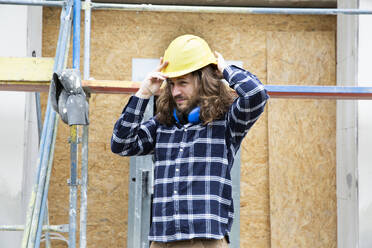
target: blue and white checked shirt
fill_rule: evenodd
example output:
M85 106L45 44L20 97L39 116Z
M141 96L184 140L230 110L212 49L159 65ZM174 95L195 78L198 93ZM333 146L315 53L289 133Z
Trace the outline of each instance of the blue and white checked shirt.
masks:
M233 219L232 185L230 172L233 164L234 157L244 137L263 111L268 97L267 92L255 75L235 66L228 66L223 73L224 77L232 88L237 92L238 96L223 119L213 121L207 125L197 124L192 124L168 126L160 124L155 117L141 124L148 100L132 96L115 125L111 141L111 148L113 152L123 156L154 154L155 161L154 178L155 176L152 210L152 223L149 236L149 240L161 242L167 242L197 238L221 239L229 235Z

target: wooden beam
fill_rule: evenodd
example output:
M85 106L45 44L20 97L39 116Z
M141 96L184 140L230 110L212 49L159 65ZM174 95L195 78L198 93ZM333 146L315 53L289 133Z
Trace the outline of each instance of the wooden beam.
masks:
M14 91L33 92L48 92L50 83L51 80L42 82L28 81L17 81L19 82L13 81L4 81L0 80L0 91Z
M100 80L83 80L82 83L83 87L92 93L97 93L118 94L131 94L136 92L139 88L141 83L140 82L124 81L101 80Z
M47 58L25 57L0 57L0 91L33 91L44 92L49 90L49 85L52 77L54 61L54 58Z
M17 82L23 82L21 81L30 82L46 82L51 80L53 69L54 62L54 58L46 58L24 57L0 57L0 81Z
M139 88L141 82L121 81L116 81L106 80L102 81L90 80L83 80L82 84L85 90L91 93L119 94L131 94L136 92ZM14 81L0 81L0 91L15 91L38 92L45 92L49 91L49 87L51 79L48 81L41 82L25 81L16 82Z

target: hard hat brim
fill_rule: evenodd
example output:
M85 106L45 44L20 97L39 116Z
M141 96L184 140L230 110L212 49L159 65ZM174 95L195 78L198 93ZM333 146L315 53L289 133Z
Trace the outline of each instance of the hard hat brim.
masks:
M168 77L170 78L174 78L178 77L183 76L192 72L200 69L208 65L212 64L217 65L217 62L212 62L210 63L206 63L206 64L194 67L183 70L173 71L167 71L166 68L162 70L162 73Z

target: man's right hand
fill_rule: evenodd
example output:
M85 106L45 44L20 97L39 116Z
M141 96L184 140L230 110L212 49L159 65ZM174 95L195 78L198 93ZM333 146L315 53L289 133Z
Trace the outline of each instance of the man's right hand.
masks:
M144 98L147 99L158 92L161 86L162 82L168 78L167 76L162 73L161 74L161 70L167 66L168 62L167 61L163 61L163 58L160 58L160 63L158 67L153 71L147 75L147 76L141 84L140 89L137 91L136 96L140 98Z

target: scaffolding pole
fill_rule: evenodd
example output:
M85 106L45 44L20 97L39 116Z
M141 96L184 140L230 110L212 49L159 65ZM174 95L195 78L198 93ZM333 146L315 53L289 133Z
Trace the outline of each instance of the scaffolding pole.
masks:
M51 145L50 149L48 162L44 189L42 197L41 207L39 217L42 220L39 220L37 228L35 245L34 246L35 248L39 248L42 234L43 222L43 218L45 218L49 226L49 224L47 212L48 210L47 206L47 202L49 186L50 178L52 170L54 154L55 143L57 134L58 126L58 114L57 116L56 114L53 128L53 132ZM46 237L47 245L50 245L49 234L50 233L46 233Z
M125 4L103 3L98 3L94 2L90 3L86 2L83 4L83 8L102 9L108 10L111 9L129 11L144 11L167 12L185 12L208 13L220 13L243 14L280 14L289 15L287 14L296 15L337 15L341 14L348 15L363 15L372 14L372 10L354 9L318 8L271 8L249 7L232 7L210 6L192 6L170 5L163 5L141 4Z
M51 1L33 0L0 0L0 4L19 5L26 5L37 6L56 7L62 7L67 3L64 1Z
M79 131L78 125L70 125L70 140L69 138L70 145L70 179L69 183L70 189L70 198L69 221L69 248L76 248L76 230L77 200L78 180L77 176L78 154L78 142L79 144L78 129ZM73 68L79 70L80 64L80 20L81 4L80 0L74 0L73 15L73 56L72 60Z
M98 3L87 1L83 3L83 9L89 8L94 9L103 9L107 10L112 9L130 11L144 11L167 12L185 12L208 13L220 13L243 14L273 14L296 15L340 15L338 14L347 15L368 15L372 14L372 10L364 9L348 9L326 8L278 8L256 7L233 7L211 6L196 6L174 5L163 5L141 4L125 4L103 3ZM47 6L54 7L61 7L65 5L66 1L53 1L31 0L0 0L0 4L25 5Z
M43 225L42 230L45 231L64 232L68 232L68 225L66 224L62 225ZM0 231L22 231L26 228L25 227L24 225L3 225L5 226L0 226Z
M81 181L81 185L80 204L81 202L80 211L80 227L79 234L80 232L79 242L80 248L86 248L87 244L86 232L87 218L87 202L88 180L88 149L89 129L89 125L83 125L82 144L82 152ZM83 79L87 80L90 76L90 49L91 13L91 9L85 9L85 13L84 18L85 18L84 35L84 70ZM90 94L88 92L87 97L88 102ZM88 4L91 0L87 0Z
M39 145L40 145L41 134L42 130L42 122L41 111L40 94L39 92L35 92L35 99L36 111L38 131ZM49 230L44 230L45 225L46 226L49 226L49 222L48 205L48 200L46 203L44 218L44 226L38 228L40 229L44 231L45 231L45 244L46 248L50 248L51 246L50 239ZM47 178L47 182L49 182L48 176L50 179L50 173L48 172ZM48 163L48 167L50 166ZM21 229L24 230L24 229L25 228Z

